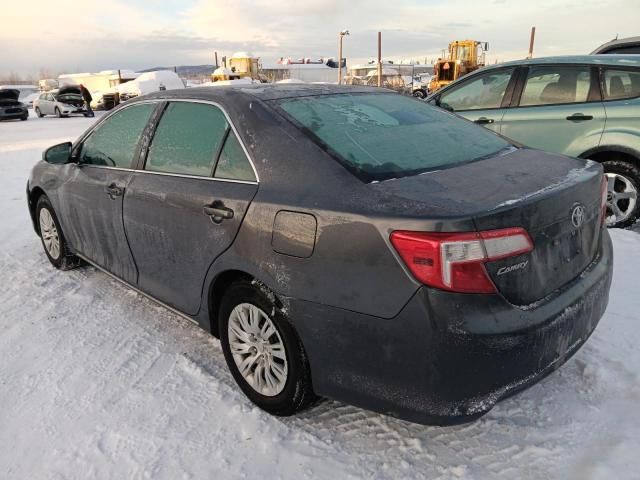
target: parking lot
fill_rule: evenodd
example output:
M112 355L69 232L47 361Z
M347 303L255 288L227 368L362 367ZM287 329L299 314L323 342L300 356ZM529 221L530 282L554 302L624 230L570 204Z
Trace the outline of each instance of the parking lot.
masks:
M63 273L51 267L31 226L25 202L25 184L30 169L47 146L75 138L95 120L82 118L32 118L0 124L0 166L4 185L0 192L0 268L3 276L0 294L0 475L4 478L154 478L158 479L217 478L217 473L236 478L505 478L638 478L640 442L640 332L638 325L637 271L640 264L640 237L636 231L613 230L615 269L609 308L590 341L567 364L535 386L498 404L490 413L474 423L446 428L420 426L326 400L298 417L276 418L254 407L235 385L226 367L218 341L191 323L124 287L90 266Z

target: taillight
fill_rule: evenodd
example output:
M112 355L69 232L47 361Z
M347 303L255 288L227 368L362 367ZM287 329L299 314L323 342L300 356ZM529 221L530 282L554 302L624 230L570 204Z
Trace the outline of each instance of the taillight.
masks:
M506 229L468 233L433 233L406 231L396 231L391 234L390 241L416 279L426 285L445 290L466 293L495 293L496 289L485 268L484 263L518 255L532 251L534 246L528 234L523 228L508 228Z
M607 205L608 193L608 179L606 175L603 175L602 179L601 188L601 226L605 224L606 220Z

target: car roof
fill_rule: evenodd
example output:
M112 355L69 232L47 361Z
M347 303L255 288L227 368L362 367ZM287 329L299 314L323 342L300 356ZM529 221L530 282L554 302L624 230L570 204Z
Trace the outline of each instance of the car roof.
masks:
M391 90L374 87L325 84L241 84L237 85L207 86L164 91L138 97L142 99L196 99L216 101L221 100L231 94L246 96L249 101L253 98L266 101L283 99L336 94L363 93L395 93Z
M557 64L586 64L601 65L624 66L640 66L640 55L636 54L629 54L627 55L587 55L565 56L543 57L510 61L485 67L480 70L485 70L489 68L497 68L507 66L536 65Z
M619 39L615 39L605 43L600 46L591 53L594 54L599 54L599 53L613 48L628 47L633 46L640 45L640 36L635 36Z

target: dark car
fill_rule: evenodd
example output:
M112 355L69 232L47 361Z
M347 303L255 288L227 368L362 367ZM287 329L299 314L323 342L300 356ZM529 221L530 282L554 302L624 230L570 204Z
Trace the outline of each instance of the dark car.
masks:
M590 54L621 54L625 55L632 54L640 54L640 36L636 36L634 37L630 37L619 39L617 38L606 43L600 46Z
M500 399L536 382L572 356L591 334L607 306L612 267L612 244L603 223L606 191L602 167L593 162L516 147L494 133L420 101L378 88L290 85L273 86L216 87L160 92L132 100L107 115L75 142L50 147L32 171L27 188L29 211L50 262L64 270L86 261L202 326L220 339L228 366L241 389L260 407L276 415L292 415L321 395L416 422L439 424L467 421L486 413Z
M0 89L0 120L9 120L14 119L27 120L29 115L28 109L26 105L19 101L20 91L16 89Z

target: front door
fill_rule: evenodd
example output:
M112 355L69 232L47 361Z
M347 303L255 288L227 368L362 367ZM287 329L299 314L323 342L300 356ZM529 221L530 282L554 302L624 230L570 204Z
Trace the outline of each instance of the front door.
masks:
M76 162L67 166L72 170L69 181L65 182L61 188L61 214L66 228L65 233L74 249L91 261L113 274L132 284L137 282L137 270L127 242L122 219L123 199L132 175L131 165L138 149L138 144L155 104L137 104L126 108L112 115L97 127L74 151Z
M559 65L555 66L538 66L530 67L519 99L515 99L515 106L507 110L502 119L502 134L520 143L530 147L573 156L577 156L599 145L606 119L604 107L600 99L597 74L590 66L570 65Z
M200 306L204 279L212 262L231 245L258 187L256 176L248 157L222 111L209 103L169 102L154 134L143 170L134 173L126 191L124 201L124 226L139 272L138 288L184 313L196 314Z
M456 113L473 122L499 133L503 116L505 112L504 104L510 99L505 99L509 87L514 80L511 80L516 68L502 68L475 75L467 80L442 92L437 98L436 103L440 107Z

